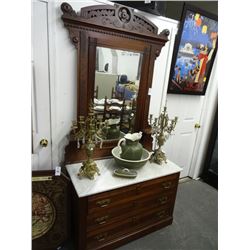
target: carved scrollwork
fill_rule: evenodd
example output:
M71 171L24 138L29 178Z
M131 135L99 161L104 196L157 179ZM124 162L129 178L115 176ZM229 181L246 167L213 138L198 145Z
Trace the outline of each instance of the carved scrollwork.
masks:
M62 18L64 22L65 27L67 27L69 31L70 37L75 47L78 48L80 40L79 33L80 35L81 30L94 30L98 29L98 32L109 34L115 34L117 36L128 37L129 39L140 40L144 40L143 36L145 33L147 39L149 34L153 39L157 38L163 38L163 40L167 40L169 34L169 30L164 30L157 36L158 30L157 26L147 19L136 12L131 8L121 5L115 4L114 6L110 5L100 5L92 6L81 8L80 13L77 14L73 9L68 3L64 3L60 6L63 12ZM121 30L132 32L134 36L130 36L129 34L121 34ZM140 34L140 37L135 37L134 33ZM119 31L114 33L112 29L116 30L119 29ZM161 52L155 52L156 56Z
M137 31L141 33L149 33L157 35L158 29L155 25L144 17L136 13L135 13L133 9L122 5L115 4L114 6L108 5L99 5L95 6L85 7L81 9L80 14L76 14L72 7L67 3L63 3L61 6L65 19L69 15L74 17L78 17L83 20L85 20L89 23L97 24L113 28L115 27L130 31Z
M79 30L70 28L69 30L69 34L72 42L77 49L79 45Z
M95 10L85 11L81 12L81 16L87 19L102 17L110 17L115 15L115 11L111 9L99 9Z
M168 38L168 37L170 33L171 32L167 29L164 29L160 34L161 37L165 37Z
M112 20L110 18L106 17L105 16L102 20L102 24L105 25L112 24Z
M155 33L157 33L157 31L155 32L155 31L154 27L147 22L141 18L135 15L134 16L134 20L133 20L137 25L138 28L136 29L141 30L147 30L148 32Z
M72 16L77 16L76 12L74 11L70 4L64 2L63 4L62 2L61 9L64 14L68 14Z
M161 50L157 49L155 51L155 55L157 58L160 54Z

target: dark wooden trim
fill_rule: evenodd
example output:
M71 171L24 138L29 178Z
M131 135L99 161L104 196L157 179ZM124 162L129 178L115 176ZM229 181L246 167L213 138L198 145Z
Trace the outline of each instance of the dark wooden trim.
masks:
M204 164L204 168L201 177L205 182L214 187L217 189L218 189L218 172L217 174L210 170L210 165L216 141L218 138L218 106L216 112L214 119L213 125L210 138L209 141L208 147Z

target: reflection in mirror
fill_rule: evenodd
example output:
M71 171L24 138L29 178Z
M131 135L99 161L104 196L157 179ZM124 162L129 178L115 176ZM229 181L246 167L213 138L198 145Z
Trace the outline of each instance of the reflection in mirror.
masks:
M103 140L118 139L124 136L124 133L133 132L133 126L136 113L136 101L139 89L141 67L142 61L142 54L134 52L101 47L97 47L96 56L95 84L94 93L94 109L97 117L100 121L100 128L98 134Z

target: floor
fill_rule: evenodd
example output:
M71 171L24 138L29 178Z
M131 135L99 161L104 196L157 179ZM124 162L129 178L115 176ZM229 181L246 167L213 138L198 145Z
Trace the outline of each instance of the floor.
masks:
M218 202L218 191L202 181L190 180L179 184L175 207L173 224L139 239L129 243L117 249L118 250L214 250L218 249L218 233L217 220L218 214L217 210ZM73 250L71 243L60 249L65 250Z

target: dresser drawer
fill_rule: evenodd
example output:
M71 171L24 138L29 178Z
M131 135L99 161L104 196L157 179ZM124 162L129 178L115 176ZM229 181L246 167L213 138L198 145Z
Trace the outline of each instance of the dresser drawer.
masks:
M128 219L118 222L120 223L112 224L112 227L106 227L106 230L101 232L95 231L87 234L87 249L95 249L99 246L102 245L111 240L117 238L121 235L128 231L128 229L132 227L133 223L133 218L128 218Z
M172 193L176 188L178 184L178 174L175 174L141 183L110 191L104 192L100 194L90 196L88 199L88 214L94 213L98 213L111 210L110 209L118 206L122 208L124 203L128 203L137 199L149 196L153 194L164 192L168 193Z
M171 209L167 208L156 208L146 212L142 211L140 214L132 215L128 218L122 220L105 227L105 230L100 229L95 231L89 232L87 235L87 249L94 249L103 244L113 240L114 239L118 238L123 235L131 233L139 229L158 221L167 220L172 218L172 215L170 213Z
M174 203L175 192L169 193L164 193L164 192L159 194L148 196L136 199L126 203L122 204L122 206L114 207L113 208L101 213L96 213L88 215L87 220L87 231L95 230L96 229L115 222L121 220L128 218L140 212L138 211L144 208L144 211L150 210L154 208L165 207L172 208Z

